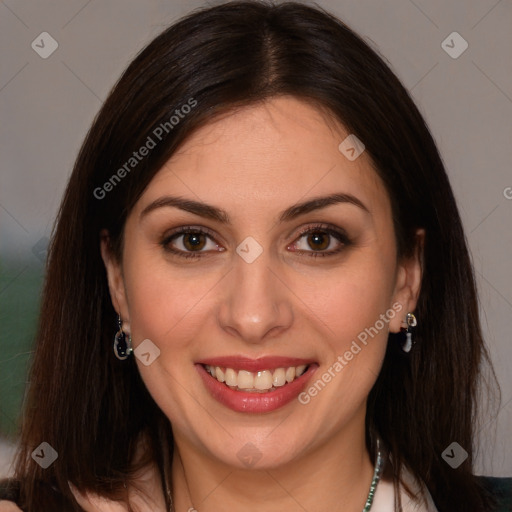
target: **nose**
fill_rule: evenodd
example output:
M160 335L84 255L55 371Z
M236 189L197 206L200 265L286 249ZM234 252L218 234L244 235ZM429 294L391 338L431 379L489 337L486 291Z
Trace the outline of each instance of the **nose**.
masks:
M289 329L293 322L292 293L283 281L278 276L278 267L273 265L265 251L254 261L250 264L238 255L234 257L233 269L226 277L218 315L219 324L223 329L247 343L255 344L263 342L270 338L277 336Z

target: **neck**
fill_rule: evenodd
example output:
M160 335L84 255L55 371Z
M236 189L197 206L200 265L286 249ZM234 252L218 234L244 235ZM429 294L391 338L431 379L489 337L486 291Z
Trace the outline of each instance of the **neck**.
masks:
M374 469L365 445L364 428L352 428L338 432L321 445L282 465L261 469L241 469L225 464L221 461L207 457L204 451L200 451L176 432L172 470L174 511L196 509L201 512L214 512L240 509L250 512L275 512L318 511L323 510L360 512L365 504L371 484Z

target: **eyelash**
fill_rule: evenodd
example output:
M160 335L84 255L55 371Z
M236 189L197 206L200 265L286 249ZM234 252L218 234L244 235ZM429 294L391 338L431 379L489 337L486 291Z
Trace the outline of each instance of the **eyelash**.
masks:
M337 249L329 251L307 251L301 250L293 251L299 254L307 253L308 256L315 258L319 256L321 257L332 256L341 252L343 248L349 246L352 242L344 232L333 228L325 224L318 224L309 226L300 231L297 241L307 234L321 232L334 237L343 245ZM193 258L203 258L202 252L186 252L172 248L169 244L176 238L182 235L191 234L197 234L206 236L213 240L214 236L213 232L205 228L200 228L189 226L185 226L179 228L175 231L167 235L160 243L165 251L186 259Z

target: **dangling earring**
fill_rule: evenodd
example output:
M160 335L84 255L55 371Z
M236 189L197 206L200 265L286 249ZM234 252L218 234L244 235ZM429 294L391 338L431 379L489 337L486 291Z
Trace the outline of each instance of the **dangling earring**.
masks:
M402 345L402 349L405 353L409 353L411 350L413 345L411 328L416 326L417 322L416 318L413 313L408 312L404 323L408 326L406 327L402 327L401 330L402 333L405 333L406 337L405 341Z
M121 360L124 360L128 358L132 351L131 340L131 336L129 335L127 336L122 329L122 323L120 315L118 315L118 323L119 329L115 336L114 343L114 353L117 358Z

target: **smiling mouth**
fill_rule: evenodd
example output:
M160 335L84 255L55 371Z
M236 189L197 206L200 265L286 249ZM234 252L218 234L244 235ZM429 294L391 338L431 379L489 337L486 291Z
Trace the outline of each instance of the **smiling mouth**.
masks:
M260 393L272 392L289 384L304 374L308 369L310 365L303 365L277 368L253 372L245 370L238 370L231 368L203 364L202 365L212 378L225 385L232 390L237 391Z

